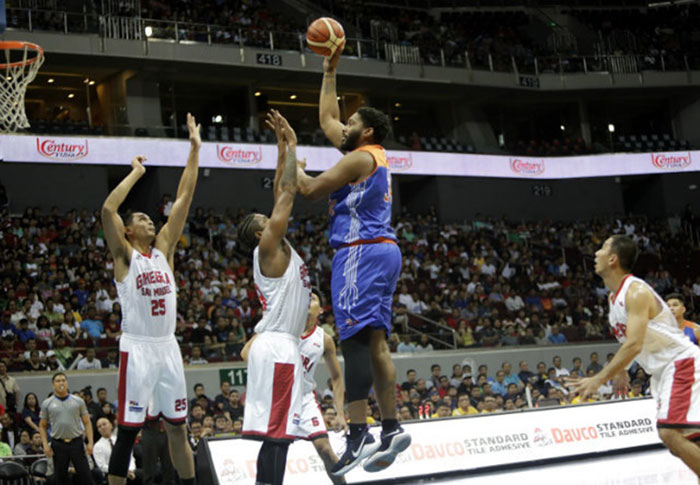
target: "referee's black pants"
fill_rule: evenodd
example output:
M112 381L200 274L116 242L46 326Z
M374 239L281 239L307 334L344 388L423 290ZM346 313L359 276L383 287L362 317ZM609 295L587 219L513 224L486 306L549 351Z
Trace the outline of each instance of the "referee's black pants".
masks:
M68 471L69 465L71 462L76 472L76 477L81 485L93 485L94 483L84 447L83 438L79 437L68 442L58 439L52 439L51 445L54 455L53 459L54 463L54 471L57 485L63 485L71 483Z

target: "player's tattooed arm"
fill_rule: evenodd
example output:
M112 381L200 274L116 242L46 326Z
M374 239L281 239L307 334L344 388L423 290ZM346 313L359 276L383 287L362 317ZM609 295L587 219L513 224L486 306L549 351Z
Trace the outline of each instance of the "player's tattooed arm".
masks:
M319 107L319 120L321 128L328 139L338 149L342 142L344 126L340 120L340 111L336 87L336 67L342 51L342 47L337 49L333 55L328 57L324 62L324 72L320 96Z
M274 181L273 186L273 192L274 200L277 200L279 193L279 183L286 157L287 149L287 144L283 133L282 132L282 125L277 116L280 113L276 110L272 109L267 113L265 123L268 127L274 131L277 139L278 156Z
M268 277L281 277L287 267L289 260L289 253L285 246L282 242L286 234L297 190L296 174L297 169L296 150L296 135L286 119L277 112L276 117L282 125L282 133L287 144L287 152L279 183L279 194L275 200L272 213L262 233L259 243L260 266L264 275Z
M296 151L295 147L290 147L287 152L283 169L280 180L280 191L286 191L295 194L297 189L296 185L297 167Z

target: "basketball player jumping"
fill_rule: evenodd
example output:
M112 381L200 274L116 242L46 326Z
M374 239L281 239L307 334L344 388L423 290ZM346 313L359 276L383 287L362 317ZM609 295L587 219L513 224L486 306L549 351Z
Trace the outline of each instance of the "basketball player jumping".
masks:
M193 116L188 113L187 117L190 145L188 160L179 184L176 198L167 222L156 236L154 223L147 214L140 212L131 213L124 222L118 213L118 209L136 183L145 173L144 162L146 157L138 156L132 160L132 171L110 194L103 204L101 218L106 240L114 261L114 275L120 302L123 310L122 333L119 343L120 356L118 390L118 434L110 460L108 481L110 485L125 483L134 441L147 416L164 418L172 461L184 485L195 485L195 474L193 456L188 441L186 422L188 410L185 378L181 353L174 335L176 323L176 285L173 273L175 248L183 230L194 194L198 174L199 152L201 146L200 129Z
M296 192L297 161L296 156L296 135L285 119L277 111L272 111L266 122L278 133L279 156L273 189L274 205L270 218L260 214L248 214L237 229L240 245L253 250L254 280L263 311L262 318L255 328L257 336L249 347L248 378L242 435L247 438L263 440L257 462L257 484L281 485L283 481L289 444L298 436L302 405L303 373L299 351L299 340L303 332L308 312L311 286L307 268L302 259L285 238Z
M379 471L391 465L398 454L410 445L411 438L398 423L396 408L396 373L386 340L391 328L391 304L401 266L401 256L391 224L392 206L392 187L385 151L381 145L390 130L388 116L374 108L362 107L348 119L347 127L340 122L335 76L342 46L324 61L324 75L320 98L320 124L327 138L345 155L335 166L316 177L311 177L304 173L304 165L300 164L298 176L299 191L306 197L316 199L330 195L330 245L337 250L333 260L331 290L336 323L338 327L344 359L350 423L346 451L332 471L335 476L343 475L368 457L363 469L372 472ZM382 416L381 443L376 443L366 424L367 398L373 385Z
M311 440L319 456L323 461L326 470L334 484L346 484L344 477L333 477L330 473L333 466L337 463L338 459L331 447L322 414L315 396L316 383L314 377L317 364L323 356L330 375L337 414L334 427L336 431L345 430L347 426L344 414L344 385L333 339L318 326L317 322L322 310L319 297L316 293L312 293L304 335L301 338L299 345L303 370L303 399L299 431L299 436L303 439ZM246 361L249 347L255 336L246 345L241 353L242 358Z
M700 325L691 321L685 319L686 308L684 302L684 297L679 293L671 293L666 296L666 301L674 316L679 327L690 340L696 345L700 345Z
M599 387L609 380L614 378L614 387L618 390L628 386L629 378L626 369L635 359L651 377L651 392L657 403L657 425L659 436L672 453L680 458L700 477L700 447L692 441L700 439L700 349L689 341L680 329L668 306L645 281L633 276L630 271L636 261L638 250L633 240L627 236L615 235L606 240L595 256L595 271L601 277L611 292L609 299L609 322L615 335L622 345L612 360L595 376L578 380L569 378L567 382L583 399L597 391Z

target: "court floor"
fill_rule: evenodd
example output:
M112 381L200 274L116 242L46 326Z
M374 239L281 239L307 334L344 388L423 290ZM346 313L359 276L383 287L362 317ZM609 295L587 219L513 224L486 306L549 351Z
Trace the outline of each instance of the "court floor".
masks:
M666 449L593 459L589 459L512 471L438 480L422 483L438 483L442 485L499 485L503 484L564 485L648 485L664 484L683 485L698 485L698 479L690 469L680 460L671 455Z

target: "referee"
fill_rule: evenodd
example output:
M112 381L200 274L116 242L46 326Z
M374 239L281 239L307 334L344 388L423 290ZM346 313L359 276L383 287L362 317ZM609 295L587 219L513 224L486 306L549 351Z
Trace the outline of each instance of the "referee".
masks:
M93 481L83 442L83 428L88 439L87 453L92 455L93 447L93 431L88 410L83 399L68 392L67 376L60 371L54 375L52 379L54 392L52 396L43 401L41 406L39 427L44 449L48 458L53 457L55 475L57 484L62 485L70 482L68 478L68 467L72 462L79 484L93 485ZM47 432L50 428L51 445L49 445Z

